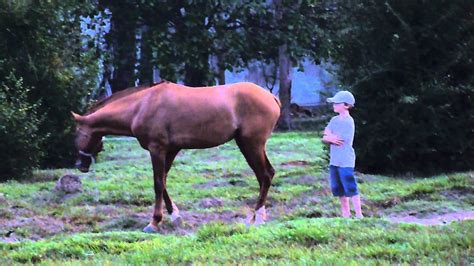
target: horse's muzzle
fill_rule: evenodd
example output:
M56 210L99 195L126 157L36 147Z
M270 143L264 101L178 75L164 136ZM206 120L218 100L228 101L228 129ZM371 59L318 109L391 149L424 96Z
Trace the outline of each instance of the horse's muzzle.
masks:
M79 171L83 173L87 173L89 171L89 167L83 165L81 160L79 159L78 159L75 164L75 166Z

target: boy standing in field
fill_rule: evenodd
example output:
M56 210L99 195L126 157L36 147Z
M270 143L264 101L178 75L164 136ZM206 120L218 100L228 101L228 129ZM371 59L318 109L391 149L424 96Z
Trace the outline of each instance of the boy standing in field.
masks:
M353 107L355 103L355 99L351 92L345 91L340 91L333 97L326 100L330 103L333 103L333 111L339 114L332 118L324 131L323 142L330 144L330 164L329 168L331 189L333 196L339 197L341 206L342 216L347 218L351 216L349 204L349 198L351 198L352 202L357 218L362 218L360 198L354 173L355 161L355 153L352 146L354 137L355 127L354 121L348 110Z

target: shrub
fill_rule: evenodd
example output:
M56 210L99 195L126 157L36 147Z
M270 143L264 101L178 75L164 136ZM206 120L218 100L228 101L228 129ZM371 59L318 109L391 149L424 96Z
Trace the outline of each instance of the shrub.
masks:
M37 113L38 105L27 103L27 98L29 90L23 86L22 78L16 78L12 72L6 79L0 82L0 152L0 174L0 181L15 177L24 177L31 173L32 169L38 166L38 164L43 155L40 149L43 139L38 133L38 126L41 120Z
M357 155L356 167L365 172L393 174L400 174L408 172L425 175L437 172L473 170L474 146L474 81L473 77L474 65L472 61L474 54L472 42L467 36L472 36L474 27L474 14L470 8L470 2L461 0L433 2L419 1L380 1L338 2L330 24L335 29L330 39L334 60L340 67L338 73L341 82L351 87L356 99L356 107L353 111L356 124L355 148Z
M22 150L32 157L27 164L32 166L39 162L39 167L60 167L71 166L75 158L74 137L74 122L70 114L71 109L77 112L83 111L87 100L87 96L91 89L96 87L96 79L98 71L97 55L94 49L86 47L95 40L85 38L81 33L81 16L86 16L93 13L94 4L87 2L81 3L66 1L55 2L41 1L35 4L28 1L1 1L0 6L2 13L0 20L0 81L6 79L10 73L15 73L15 77L21 77L23 86L30 90L27 96L20 99L15 99L17 93L9 92L10 102L2 103L6 109L16 108L22 110L26 108L29 116L33 110L45 118L40 120L28 120L21 111L14 112L9 115L4 114L2 125L10 124L9 127L16 131L9 134L19 134L15 142L28 141L20 134L32 134L28 139L39 138L44 141L34 141L28 149ZM12 150L3 150L6 156L18 162L22 161L26 155ZM29 122L28 130L15 127ZM37 148L41 150L44 156L34 153Z
M474 156L474 109L472 105L474 98L474 88L470 86L446 87L442 84L423 85L418 91L410 90L410 96L404 96L402 90L393 90L381 91L369 86L357 88L356 96L361 107L356 113L357 132L355 142L359 169L366 172L383 173L392 173L411 172L425 175L439 172L462 171L471 169Z

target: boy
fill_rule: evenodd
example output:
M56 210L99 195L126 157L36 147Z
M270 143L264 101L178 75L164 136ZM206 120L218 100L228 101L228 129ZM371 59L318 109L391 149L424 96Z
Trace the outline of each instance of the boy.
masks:
M330 103L333 103L334 112L339 114L331 119L324 131L323 142L330 144L330 164L329 168L330 176L330 183L333 196L339 197L341 206L342 216L346 218L351 217L349 202L350 197L352 202L357 218L362 218L360 198L354 173L355 161L355 153L352 146L353 142L355 127L353 118L349 115L349 109L353 107L355 103L355 99L351 92L345 91L340 91L333 97L326 100Z

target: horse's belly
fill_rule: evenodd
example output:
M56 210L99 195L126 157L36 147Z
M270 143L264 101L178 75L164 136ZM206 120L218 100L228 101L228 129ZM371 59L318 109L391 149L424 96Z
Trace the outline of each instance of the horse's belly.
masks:
M208 114L205 119L200 119L197 117L194 119L186 121L180 121L179 123L175 123L170 127L169 136L171 144L180 148L187 149L200 149L218 146L231 140L235 135L237 128L237 126L230 115L225 115L221 113L220 115L212 114Z
M176 133L170 137L171 141L170 140L172 146L178 147L182 149L200 149L209 148L221 145L231 140L234 136L233 132L229 131L230 132L215 132L207 130L202 132L182 133Z

